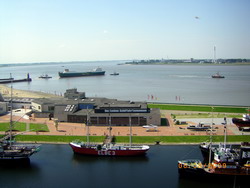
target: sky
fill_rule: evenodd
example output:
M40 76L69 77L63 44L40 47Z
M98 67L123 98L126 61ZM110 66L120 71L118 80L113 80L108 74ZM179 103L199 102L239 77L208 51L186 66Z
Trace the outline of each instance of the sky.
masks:
M214 56L214 46L216 46L216 58L250 58L250 0L0 0L0 64L11 63L50 62L85 61L120 60L163 59L212 59Z

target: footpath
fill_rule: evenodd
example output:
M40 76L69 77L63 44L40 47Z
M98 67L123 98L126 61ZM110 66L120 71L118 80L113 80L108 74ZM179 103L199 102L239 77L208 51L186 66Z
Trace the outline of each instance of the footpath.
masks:
M27 135L64 135L85 136L87 133L87 129L85 124L81 123L75 123L59 122L57 127L55 124L54 119L50 120L47 118L30 118L24 117L21 111L20 113L13 113L13 121L17 121L26 123L30 123L45 124L48 126L49 132L36 132L28 131L22 134ZM132 132L132 136L186 136L190 135L192 136L196 135L199 136L204 135L208 135L209 133L205 131L196 131L188 130L186 125L175 125L172 118L171 119L170 113L166 113L165 116L168 120L170 126L159 126L154 130L149 130L140 126L133 127ZM91 136L105 136L109 134L108 126L89 126L89 132ZM122 127L121 126L117 127L112 127L112 135L117 136L128 136L130 133L130 128L126 126ZM250 132L246 132L242 133L234 124L228 122L227 131L227 135L250 135ZM213 135L224 135L224 125L222 125L223 119L219 118L215 123L214 127L216 127L215 131L214 131ZM0 117L0 122L9 122L10 118L9 114ZM201 120L199 119L184 119L190 124L194 125ZM4 134L4 132L0 132L0 134Z

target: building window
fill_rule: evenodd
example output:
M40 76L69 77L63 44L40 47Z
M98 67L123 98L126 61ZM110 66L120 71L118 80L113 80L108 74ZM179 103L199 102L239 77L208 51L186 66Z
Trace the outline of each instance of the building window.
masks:
M48 111L54 111L54 108L56 107L52 106L48 106Z

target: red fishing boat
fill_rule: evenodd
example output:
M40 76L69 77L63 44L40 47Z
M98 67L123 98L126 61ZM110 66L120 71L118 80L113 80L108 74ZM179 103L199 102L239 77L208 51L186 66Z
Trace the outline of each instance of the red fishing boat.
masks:
M81 141L74 141L69 144L74 152L74 153L86 155L103 156L136 156L145 155L147 151L151 148L147 145L132 145L132 134L131 117L130 120L130 143L127 145L118 144L114 144L112 143L111 130L112 130L111 125L111 119L109 119L109 135L106 139L106 143L105 141L104 144L91 144L89 141L89 128L88 124L89 120L87 120L87 125L86 123L87 129L87 142L85 143Z
M134 156L145 155L148 150L149 150L149 146L145 145L139 146L131 146L111 144L103 144L105 145L97 144L91 144L80 142L71 142L70 145L74 152L74 153L86 155L106 156Z

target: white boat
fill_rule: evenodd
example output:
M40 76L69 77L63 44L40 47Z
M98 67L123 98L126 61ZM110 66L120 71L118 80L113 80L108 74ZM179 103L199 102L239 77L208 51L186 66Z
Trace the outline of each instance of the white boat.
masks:
M111 75L115 76L120 74L118 72L114 72L109 75Z
M38 78L46 79L53 78L47 74L44 75L42 75Z

